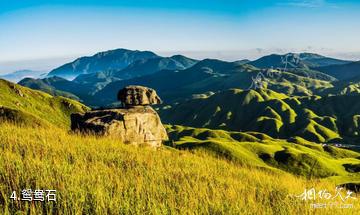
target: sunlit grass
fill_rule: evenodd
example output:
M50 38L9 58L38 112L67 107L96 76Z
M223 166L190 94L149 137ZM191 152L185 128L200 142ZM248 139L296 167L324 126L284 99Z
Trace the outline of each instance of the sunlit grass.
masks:
M20 211L33 214L55 213L60 214L213 214L311 214L315 213L324 214L356 214L357 209L310 209L310 201L306 202L288 195L301 193L307 188L327 189L331 192L335 190L335 185L330 182L315 180L307 180L279 171L274 171L246 166L215 158L206 154L194 154L188 151L181 151L164 147L158 150L121 144L115 139L107 138L85 137L69 133L59 128L21 128L8 124L1 124L0 129L0 214L13 214ZM24 188L39 189L57 189L57 202L36 202L30 203L10 200L11 191L20 192ZM354 208L360 207L358 201L354 201Z

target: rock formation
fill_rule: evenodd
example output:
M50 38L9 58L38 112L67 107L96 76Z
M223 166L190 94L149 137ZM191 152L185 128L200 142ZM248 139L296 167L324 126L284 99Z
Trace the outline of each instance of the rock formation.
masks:
M83 133L108 136L119 138L119 142L127 143L138 145L149 145L155 147L159 147L162 143L162 141L169 140L166 131L161 122L160 118L154 109L148 105L161 103L160 99L156 94L155 90L140 86L129 86L119 91L118 96L119 100L124 104L125 108L101 110L90 111L83 114L71 114L71 130Z
M127 86L118 92L118 100L122 102L122 103L125 107L129 107L141 105L145 105L160 104L161 100L159 96L157 95L156 91L150 88L145 87L141 86Z

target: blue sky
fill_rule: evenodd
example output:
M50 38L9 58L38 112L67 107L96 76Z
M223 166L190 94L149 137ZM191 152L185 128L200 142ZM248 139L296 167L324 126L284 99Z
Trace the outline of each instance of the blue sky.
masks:
M0 72L23 68L38 69L52 67L82 55L90 55L100 51L122 47L130 49L151 50L164 55L179 53L198 58L214 57L229 60L248 58L252 59L262 55L274 52L281 53L292 51L298 52L303 51L315 52L345 58L360 59L360 21L360 2L354 1L296 0L284 0L278 1L266 0L262 1L238 0L184 0L180 1L172 0L129 0L123 1L75 0L71 1L65 0L30 1L24 0L0 0Z

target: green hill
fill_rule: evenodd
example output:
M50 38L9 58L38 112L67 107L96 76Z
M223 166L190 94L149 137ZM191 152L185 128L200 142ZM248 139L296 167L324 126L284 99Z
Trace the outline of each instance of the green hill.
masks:
M40 79L29 78L25 78L21 80L20 80L18 84L35 90L39 90L55 96L62 96L73 99L78 100L79 100L79 97L75 96L74 94L70 93L75 86L69 81L65 79L58 77L52 77L48 78Z
M107 78L102 76L103 73L92 73L93 78L97 80L95 84L94 82L89 83L85 80L81 83L74 81L70 81L64 78L59 77L55 76L47 78L42 79L38 79L26 78L20 81L18 84L33 89L42 91L50 94L56 96L63 96L69 98L78 100L82 102L87 100L95 93L101 89L109 83L114 80L119 80L110 78L110 80ZM78 77L81 79L81 75Z
M35 89L41 90L54 95L59 95L82 101L87 105L96 107L111 106L116 100L115 92L127 85L143 85L151 87L157 90L166 103L180 102L193 96L226 90L231 88L246 89L259 88L253 83L259 79L263 87L289 95L306 96L314 95L343 94L353 94L359 92L357 85L349 80L357 76L356 71L358 62L353 62L331 58L311 53L289 53L285 55L268 55L251 62L246 60L233 62L229 62L213 59L207 59L200 61L195 60L179 55L168 57L160 57L151 52L134 51L123 49L119 49L100 53L90 57L83 57L50 72L49 76L72 74L76 79L72 81L60 80L57 76L52 79L25 79L19 84Z
M254 166L267 169L277 168L297 175L301 175L307 177L323 177L338 176L338 178L349 176L356 181L360 179L360 172L355 173L347 167L360 165L360 153L350 151L330 146L324 146L307 141L299 137L293 138L290 142L283 140L275 139L257 132L230 132L222 130L213 130L202 128L195 128L179 126L168 126L167 129L170 137L172 146L181 149L186 149L194 151L205 151L210 155L244 165Z
M231 89L226 91L219 92L207 97L194 99L160 109L160 113L163 121L167 123L216 129L223 129L233 131L254 131L264 133L275 138L289 138L297 136L301 137L309 141L327 143L356 143L359 139L360 128L357 120L360 113L360 95L352 96L343 95L330 97L310 96L300 97L288 96L268 89L248 90Z
M112 82L103 89L96 93L93 98L88 102L92 105L102 105L109 104L116 101L116 97L113 93L127 85L142 85L151 87L158 91L160 95L166 103L170 103L190 98L195 94L201 94L211 92L215 92L232 88L238 88L243 89L256 88L252 85L254 79L261 78L262 82L267 88L291 95L313 95L320 91L333 87L329 81L307 77L299 71L284 72L276 70L262 70L246 64L240 65L236 63L232 63L216 60L207 59L199 62L191 68L180 71L173 71L167 70L158 72L153 74L132 79Z
M48 94L34 90L0 79L0 122L9 121L14 121L20 124L24 124L28 126L39 125L47 125L52 124L61 127L68 127L70 123L70 114L76 112L83 112L89 108L76 101L62 97L54 97Z
M263 87L290 95L304 96L334 94L344 94L348 92L357 92L357 86L345 86L340 90L334 85L338 79L343 80L347 73L352 73L353 68L349 65L357 64L347 61L330 58L315 54L307 53L280 55L269 55L252 62L244 61L229 62L213 59L198 61L179 55L168 57L162 57L145 53L120 49L103 53L76 61L60 70L68 68L80 69L79 77L72 81L43 79L35 80L27 79L20 82L24 86L45 91L54 95L60 95L78 99L87 105L96 107L103 106L111 106L116 100L115 92L127 85L142 85L151 87L157 90L166 103L180 102L195 95L226 90L232 88L244 89L255 88L254 81L260 80ZM344 76L332 72L327 68L344 68ZM127 63L119 65L121 60L114 62L115 56L122 60L125 55L129 55L129 59L124 59ZM86 65L94 65L94 72L91 66L87 67ZM57 73L50 73L51 77Z

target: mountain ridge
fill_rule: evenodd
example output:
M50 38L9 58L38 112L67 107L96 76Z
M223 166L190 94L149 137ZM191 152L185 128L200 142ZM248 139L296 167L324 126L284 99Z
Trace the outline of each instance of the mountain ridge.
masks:
M273 54L262 57L249 63L250 64L259 68L275 68L275 69L279 68L283 69L300 68L304 68L308 69L331 65L337 65L346 64L352 61L341 60L333 58L323 56L318 54L310 53L288 53L283 55L277 54Z
M69 78L74 78L81 74L87 74L106 70L115 69L122 69L129 65L137 60L142 59L158 57L154 52L148 51L130 50L121 48L107 51L99 52L91 56L82 57L78 58L72 62L68 63L56 68L49 72L48 76L59 76Z

